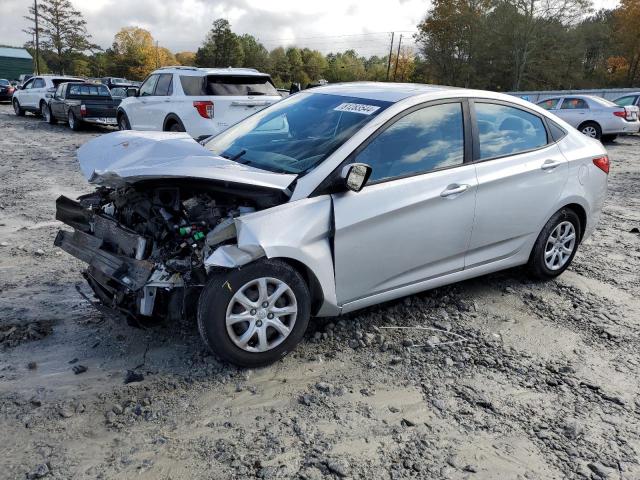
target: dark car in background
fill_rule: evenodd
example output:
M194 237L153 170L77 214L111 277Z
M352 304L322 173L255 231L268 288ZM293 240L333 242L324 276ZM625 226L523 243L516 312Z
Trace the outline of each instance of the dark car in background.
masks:
M5 79L0 79L0 101L11 101L15 89L9 80Z
M84 123L103 125L117 125L116 118L116 109L121 100L113 98L108 88L104 85L85 82L68 82L59 85L54 93L49 94L50 99L43 113L44 119L52 125L58 121L67 121L71 129L75 131L79 130Z
M119 87L125 88L130 87L136 87L140 85L139 82L135 82L124 78L114 77L104 77L100 79L101 83L111 89Z

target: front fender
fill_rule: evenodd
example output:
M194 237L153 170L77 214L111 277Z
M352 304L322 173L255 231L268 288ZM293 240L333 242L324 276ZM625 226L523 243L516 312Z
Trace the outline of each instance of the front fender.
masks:
M332 204L330 196L319 196L288 203L236 218L237 245L227 245L219 247L205 260L204 265L208 268L214 267L235 268L239 267L264 256L268 258L286 258L295 260L305 265L314 273L322 290L324 301L318 313L319 316L337 315L339 311L336 298L334 269L331 249L332 219Z

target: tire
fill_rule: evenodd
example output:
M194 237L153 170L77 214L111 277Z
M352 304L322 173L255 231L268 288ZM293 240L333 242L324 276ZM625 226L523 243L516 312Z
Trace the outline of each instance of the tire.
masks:
M44 118L44 113L47 106L46 102L42 101L41 101L39 105L39 109L37 113L37 114L43 118Z
M81 121L78 120L75 115L72 111L68 111L68 121L70 129L74 131L79 131L81 128Z
M127 116L126 113L123 112L118 115L118 129L122 131L125 130L131 130L131 126Z
M24 116L25 114L25 110L20 107L20 104L18 100L16 99L14 99L12 103L13 103L14 112L16 115L17 116Z
M617 134L612 134L608 135L602 135L602 141L605 142L612 142L616 140L618 136Z
M602 132L601 128L598 124L594 122L589 121L580 125L578 129L580 132L589 137L601 140L602 136Z
M308 325L310 314L310 296L308 287L300 273L283 261L263 259L245 266L210 278L201 293L198 305L197 320L200 333L206 345L222 359L239 366L252 368L269 365L288 354L302 339ZM275 301L274 305L263 308L259 301L280 290L284 291ZM260 297L258 287L259 279L265 280L267 294ZM283 314L276 318L271 309L283 311L285 307L296 312L291 314ZM244 306L236 299L243 292L251 305ZM226 318L236 316L236 321L228 326ZM273 325L277 320L281 320L277 330ZM288 330L286 336L280 328L284 326ZM237 320L245 316L247 320ZM259 332L264 329L264 336Z
M167 131L172 132L184 132L186 131L184 127L180 122L176 121L171 121L168 126Z
M56 119L53 115L51 111L51 107L50 106L46 106L44 111L43 113L43 117L46 122L51 125L58 123Z
M542 280L548 280L557 277L569 267L576 253L582 234L582 227L579 217L572 209L562 208L552 216L543 228L535 243L528 263L529 269L533 276Z

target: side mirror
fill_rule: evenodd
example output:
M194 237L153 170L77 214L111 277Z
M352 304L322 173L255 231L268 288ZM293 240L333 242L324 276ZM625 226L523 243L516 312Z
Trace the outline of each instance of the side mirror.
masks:
M17 85L15 86L16 90L20 90L22 89L22 85Z
M138 96L139 90L138 88L134 87L128 87L126 91L126 96L129 97L133 97Z
M372 168L368 165L363 163L354 163L345 166L342 171L341 176L344 180L346 188L355 192L359 192L366 184L372 172Z

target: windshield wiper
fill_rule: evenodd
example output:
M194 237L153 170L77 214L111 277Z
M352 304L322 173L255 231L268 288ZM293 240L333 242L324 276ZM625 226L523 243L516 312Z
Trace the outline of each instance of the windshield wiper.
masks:
M230 159L228 160L236 161L248 152L244 149L232 156L226 158Z

